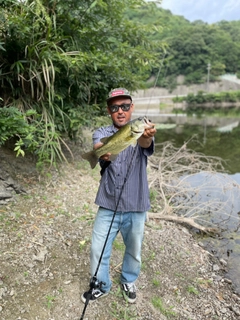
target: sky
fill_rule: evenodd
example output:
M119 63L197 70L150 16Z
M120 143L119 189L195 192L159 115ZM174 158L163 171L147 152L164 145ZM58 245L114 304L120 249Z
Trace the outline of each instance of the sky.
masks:
M165 9L169 9L174 15L179 15L183 16L188 20L192 22L196 20L201 20L210 24L218 22L224 20L229 21L236 20L240 20L240 0L162 0L162 4L161 7Z

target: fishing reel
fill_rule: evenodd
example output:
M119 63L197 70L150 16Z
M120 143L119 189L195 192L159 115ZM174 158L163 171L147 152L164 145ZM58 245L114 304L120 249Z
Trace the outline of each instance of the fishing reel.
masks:
M104 285L107 283L98 280L96 276L93 276L90 281L90 288L93 289L97 289L97 288L101 290L103 284Z

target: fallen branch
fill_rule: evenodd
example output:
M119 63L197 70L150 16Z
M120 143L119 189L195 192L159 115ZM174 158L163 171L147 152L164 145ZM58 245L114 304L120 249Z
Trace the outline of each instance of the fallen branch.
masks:
M148 212L148 217L151 219L156 219L163 220L180 223L182 224L186 224L199 230L205 233L213 233L215 234L220 232L220 230L216 228L206 227L203 226L195 222L193 218L181 217L176 216L172 215L162 215L159 213Z

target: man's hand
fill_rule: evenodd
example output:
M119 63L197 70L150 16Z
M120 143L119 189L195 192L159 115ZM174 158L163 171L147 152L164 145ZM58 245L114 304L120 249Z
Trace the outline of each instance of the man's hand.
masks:
M102 160L106 161L110 161L110 159L111 153L107 153L103 155L99 158Z
M148 148L151 145L152 141L153 138L157 131L154 124L153 124L152 128L146 128L144 132L140 138L138 140L139 145L144 148Z
M154 128L154 124L152 128L146 128L144 132L141 137L145 138L146 139L151 138L155 135L157 131L155 127Z

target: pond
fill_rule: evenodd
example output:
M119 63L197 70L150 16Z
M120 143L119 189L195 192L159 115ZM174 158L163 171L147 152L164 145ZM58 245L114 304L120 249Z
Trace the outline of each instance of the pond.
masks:
M208 185L212 184L210 197L215 198L227 205L225 209L226 213L225 222L225 230L217 237L205 237L200 240L210 252L225 260L228 264L228 269L226 277L233 281L235 292L240 293L240 226L239 228L240 220L240 116L212 116L207 115L195 116L197 115L188 116L185 114L165 114L160 115L152 115L148 117L157 125L156 143L161 143L167 141L171 141L174 147L181 147L184 143L188 141L188 148L206 155L221 157L225 162L224 167L226 170L226 174L231 181L234 187L229 190L223 192L218 188L218 181L209 179L203 174L198 174L190 180L193 185L200 184L207 179ZM212 221L217 221L221 217L212 215ZM201 195L203 200L205 195Z

